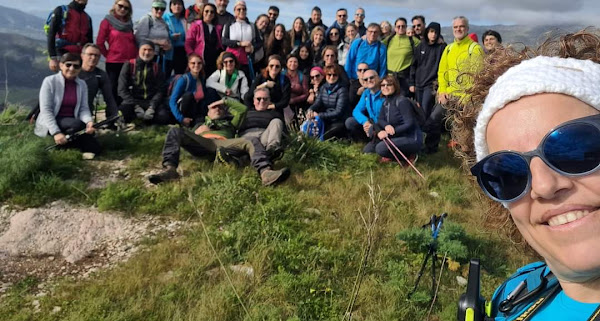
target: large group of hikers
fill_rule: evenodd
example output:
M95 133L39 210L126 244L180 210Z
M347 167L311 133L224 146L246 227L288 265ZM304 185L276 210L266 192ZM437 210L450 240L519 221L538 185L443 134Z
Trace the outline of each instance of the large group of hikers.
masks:
M463 65L479 66L485 53L482 47L468 36L468 19L461 16L453 19L454 41L448 47L440 33L440 24L432 21L426 28L424 16L413 16L411 28L406 18L398 18L393 26L388 22L365 24L365 9L356 8L353 21L348 22L348 9L337 9L334 23L328 27L322 21L320 7L314 7L307 23L301 16L295 19L290 30L277 21L279 9L272 5L252 23L248 20L246 3L238 0L233 7L233 14L227 11L229 0L216 0L214 4L199 0L186 9L183 0L153 0L149 13L134 23L132 19L133 8L130 0L116 0L101 24L94 43L92 21L85 11L87 0L74 0L69 4L56 7L49 15L45 27L48 39L49 68L58 73L44 79L40 92L40 107L34 132L40 136L52 135L59 146L79 148L88 159L101 152L101 147L94 137L94 98L101 91L106 107L106 118L113 120L120 114L120 120L107 125L111 130L132 122L157 125L178 124L168 131L163 150L163 172L148 177L153 184L179 178L177 171L180 147L197 156L212 156L225 161L237 160L245 155L259 173L264 184L271 185L285 180L290 172L286 169L275 170L272 163L283 155L282 136L293 130L300 130L324 140L334 138L365 142L364 152L380 154L382 162L391 161L395 156L391 144L405 156L402 162L414 163L419 153L437 153L443 124L443 105L457 88L457 67ZM501 38L497 32L490 31L483 35L487 53L500 46ZM105 59L105 71L97 67L102 55ZM68 134L79 131L84 133L75 137Z
M57 144L97 155L102 149L94 137L95 126L90 108L98 90L103 94L108 119L120 119L109 127L126 126L135 119L137 123L173 124L167 134L163 150L163 171L148 178L156 184L176 179L181 147L196 156L207 156L226 161L246 155L266 186L278 183L289 177L289 169L274 170L273 163L283 154L282 135L298 129L323 139L347 139L365 143L364 152L380 154L382 161L389 161L395 150L407 155L404 161L412 165L419 153L437 153L445 109L460 153L490 202L488 214L509 215L523 238L545 260L522 267L498 288L485 308L478 291L470 291L458 312L459 320L600 320L600 180L600 77L600 38L594 29L550 38L538 48L503 47L501 35L491 29L482 34L483 48L469 31L468 19L460 15L452 20L453 40L446 43L440 33L440 24L418 15L409 20L365 24L365 9L357 8L351 23L346 9L338 9L332 26L324 26L319 7L314 7L307 22L298 16L289 31L277 21L279 9L273 6L249 23L245 1L236 1L232 14L227 11L228 0L215 0L215 4L199 1L186 9L182 0L153 0L151 12L133 24L130 0L115 0L93 44L91 20L84 10L88 0L75 0L68 5L56 7L47 20L49 69L60 72L43 80L35 132L38 136L52 135ZM101 56L106 58L106 72L96 67ZM84 132L73 140L72 132Z

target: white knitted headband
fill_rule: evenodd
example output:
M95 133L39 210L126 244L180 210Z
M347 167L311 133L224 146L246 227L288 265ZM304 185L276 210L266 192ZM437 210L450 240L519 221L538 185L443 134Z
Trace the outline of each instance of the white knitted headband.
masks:
M542 93L558 93L568 95L578 99L600 110L600 65L589 60L582 60L571 58L565 58L538 56L538 57L526 60L508 70L498 78L489 91L478 117L474 131L474 140L477 162L489 154L488 146L485 138L488 122L495 113L509 103L522 97Z

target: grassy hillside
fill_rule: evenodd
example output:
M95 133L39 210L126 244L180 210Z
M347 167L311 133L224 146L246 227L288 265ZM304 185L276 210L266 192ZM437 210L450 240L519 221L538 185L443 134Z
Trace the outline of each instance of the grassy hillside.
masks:
M241 170L225 165L213 165L212 161L193 159L184 151L181 167L185 175L180 181L155 187L145 184L144 173L159 166L161 149L166 128L147 128L134 135L103 135L100 139L107 152L99 158L105 164L128 158L126 171L131 179L117 181L99 189L87 189L95 169L74 151L44 151L51 141L34 138L31 127L14 121L16 117L10 110L0 118L0 167L0 202L17 207L33 207L59 199L118 212L127 217L149 214L189 221L189 228L177 238L152 240L150 249L112 271L101 271L85 282L62 278L46 297L34 298L39 280L27 278L16 284L0 302L2 320L255 320L341 320L352 314L352 320L426 320L430 306L430 275L427 271L416 294L408 299L430 239L429 230L420 228L434 214L449 213L439 241L440 258L447 254L437 299L430 316L430 320L455 320L457 299L465 288L457 283L456 276L465 275L469 257L481 257L484 268L482 291L488 298L496 285L519 265L530 260L521 250L488 228L478 196L448 149L422 158L416 164L428 180L422 180L410 170L393 164L378 164L374 156L361 154L360 146L337 142L318 142L295 137L279 166L290 166L293 174L287 182L275 188L263 188L256 173L250 168ZM239 265L252 268L253 274L222 272L220 261L226 266ZM31 304L32 299L39 299L41 311L37 314ZM50 313L58 305L60 312Z
M8 81L8 101L12 103L25 105L31 107L37 103L39 89L44 78L52 73L48 69L43 41L35 40L16 34L12 34L0 33L0 52L3 54L0 57L0 101L3 103L6 95L6 84Z

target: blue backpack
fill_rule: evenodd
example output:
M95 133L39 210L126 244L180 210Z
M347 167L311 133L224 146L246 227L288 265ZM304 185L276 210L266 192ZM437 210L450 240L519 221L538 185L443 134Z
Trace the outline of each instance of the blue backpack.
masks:
M60 24L60 28L61 32L63 30L66 23L67 18L68 14L68 10L69 10L67 5L61 5L62 15ZM54 11L50 12L43 27L45 34L48 34L50 27L50 22L51 24L53 18L55 17Z
M308 119L303 122L300 127L300 131L308 137L312 137L317 138L322 141L324 140L325 126L324 122L317 116L313 119Z

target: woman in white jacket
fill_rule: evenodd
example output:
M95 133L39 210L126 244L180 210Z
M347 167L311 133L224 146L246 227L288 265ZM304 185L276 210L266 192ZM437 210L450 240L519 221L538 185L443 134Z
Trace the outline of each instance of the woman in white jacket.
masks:
M234 54L227 52L222 52L217 60L217 69L207 80L207 86L216 90L221 97L222 98L228 97L241 101L249 89L248 81L245 73L241 70L239 68L238 62Z
M66 53L61 57L59 65L60 70L57 74L46 77L42 84L39 96L40 112L36 122L34 132L37 136L44 137L50 134L54 139L55 143L66 148L77 148L84 152L96 154L100 153L100 146L92 135L94 132L93 121L88 104L88 92L86 83L77 77L80 73L82 62L81 58L78 54ZM85 134L81 135L69 142L68 135L85 129Z

